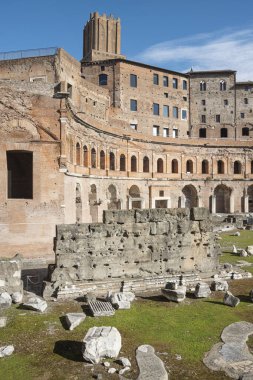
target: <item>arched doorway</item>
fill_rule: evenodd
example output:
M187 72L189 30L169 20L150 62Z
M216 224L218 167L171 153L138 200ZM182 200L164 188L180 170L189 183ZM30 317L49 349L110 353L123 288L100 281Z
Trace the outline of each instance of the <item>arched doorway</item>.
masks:
M192 185L186 185L182 190L182 191L184 198L184 207L189 208L198 206L198 199L197 192L196 188ZM182 208L182 205L181 206Z
M117 195L117 190L115 186L111 184L108 188L107 198L109 199L108 206L108 210L120 210L121 208L120 200L118 200Z
M231 189L226 186L227 185L219 185L215 188L214 193L214 194L216 198L216 213L229 213L230 211L230 203Z

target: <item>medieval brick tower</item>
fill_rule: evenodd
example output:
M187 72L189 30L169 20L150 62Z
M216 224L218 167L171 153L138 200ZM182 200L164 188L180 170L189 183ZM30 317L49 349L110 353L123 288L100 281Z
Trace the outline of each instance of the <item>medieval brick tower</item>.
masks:
M84 28L83 35L83 60L81 61L87 62L103 60L107 59L120 58L125 58L120 55L121 43L121 31L120 18L116 19L111 16L107 17L105 14L101 16L96 12L90 14L90 20L86 24Z

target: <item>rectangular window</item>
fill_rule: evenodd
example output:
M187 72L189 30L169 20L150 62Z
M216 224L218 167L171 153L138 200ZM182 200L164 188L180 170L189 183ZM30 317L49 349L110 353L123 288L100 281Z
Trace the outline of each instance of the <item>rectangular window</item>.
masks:
M159 104L155 103L153 103L153 115L159 115Z
M167 105L163 105L163 116L165 117L169 117L169 106Z
M163 85L164 87L168 87L169 83L168 76L163 76Z
M105 71L105 66L101 66L101 71Z
M130 128L134 130L137 130L137 124L130 124Z
M220 120L220 115L216 115L215 119L217 123L221 123L220 122L221 118Z
M181 112L181 116L182 120L187 120L187 110L182 109Z
M160 127L158 126L153 126L153 136L159 136L159 131Z
M178 118L178 107L173 107L173 116L174 118Z
M240 115L243 120L245 116L245 115L246 114L242 113Z
M201 102L203 106L204 105L205 107L206 103L206 100L203 99Z
M186 101L187 101L187 97L185 96L183 96L183 100Z
M160 190L159 192L159 196L162 197L164 197L164 190Z
M133 74L130 74L130 86L133 87L137 87L137 75Z
M169 137L169 128L163 128L163 137Z
M153 84L155 85L159 85L159 75L157 74L153 74Z
M187 81L185 80L183 80L182 85L183 90L187 90Z
M133 111L137 111L137 100L131 99L130 100L130 110Z
M202 123L206 123L206 115L201 115L201 121Z
M173 88L176 89L178 88L178 79L177 78L173 78Z
M167 98L168 98L168 93L164 93L164 97Z
M8 151L7 156L8 194L8 199L33 199L33 152L15 151Z
M226 98L224 101L224 106L227 106L228 104L228 100Z
M244 98L244 104L248 104L248 98Z

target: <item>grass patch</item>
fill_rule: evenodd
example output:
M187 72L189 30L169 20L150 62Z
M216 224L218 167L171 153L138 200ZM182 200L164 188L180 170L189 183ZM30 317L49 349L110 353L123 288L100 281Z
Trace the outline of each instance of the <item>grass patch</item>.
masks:
M90 367L85 367L80 354L81 348L81 342L88 329L93 326L111 325L117 327L122 336L122 354L130 358L134 365L128 376L135 379L138 373L135 361L135 349L141 344L152 344L158 352L166 352L168 356L160 356L171 371L171 379L185 378L192 379L217 379L217 373L209 372L202 363L203 356L215 343L219 341L221 332L225 326L236 321L245 320L253 323L252 309L253 305L246 297L253 286L253 279L230 282L230 287L234 294L242 296L244 301L236 308L230 308L222 305L222 294L217 292L208 299L197 299L187 298L184 304L177 304L168 302L159 295L152 295L138 298L133 304L130 310L117 311L114 317L96 318L86 317L85 321L73 331L66 331L63 327L59 317L70 311L82 311L82 304L76 302L50 303L49 311L44 314L21 310L14 306L5 312L8 316L10 321L7 327L0 331L0 344L13 344L16 352L9 358L1 359L0 372L0 379L11 380L17 379L21 380L40 379L44 380L71 379L93 379ZM96 372L103 373L103 379L113 379L118 377L109 376L101 365L94 366ZM175 354L182 355L182 361L178 362L175 358ZM220 379L227 378L219 374Z

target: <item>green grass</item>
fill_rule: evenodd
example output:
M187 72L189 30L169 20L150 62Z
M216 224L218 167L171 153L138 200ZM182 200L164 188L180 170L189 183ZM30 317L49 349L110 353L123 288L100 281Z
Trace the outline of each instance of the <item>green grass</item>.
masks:
M249 302L241 302L237 308L230 308L222 305L222 293L213 293L211 299L197 300L189 298L182 304L171 303L159 296L141 298L134 302L131 309L117 311L114 317L95 318L89 317L78 327L73 331L64 330L59 317L70 311L81 311L81 305L76 302L60 303L51 303L48 313L42 314L18 309L14 306L5 312L9 317L10 322L7 327L0 330L0 344L15 344L15 353L10 357L1 359L0 372L0 379L10 380L51 379L92 379L90 368L85 368L80 355L81 342L88 329L93 326L111 325L117 327L122 336L122 350L133 362L136 348L141 344L152 344L157 351L169 353L167 366L172 370L171 379L186 378L181 372L192 373L192 378L215 379L217 374L213 375L205 368L201 361L204 354L217 342L224 327L233 322L243 320L253 322L252 308L253 304ZM249 290L253 287L253 279L231 282L232 291L239 295L247 295ZM103 379L113 379L118 377L108 377L102 366L97 366L98 370L103 372ZM135 363L129 377L136 378L138 373ZM175 354L182 355L182 362L175 362ZM161 358L166 362L165 356ZM222 374L218 378L223 379Z

